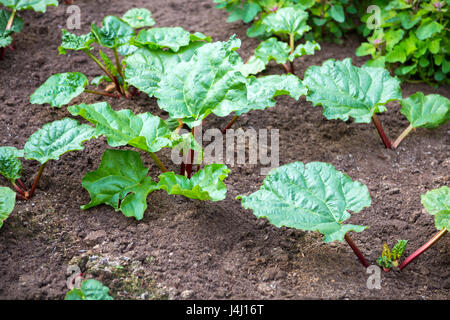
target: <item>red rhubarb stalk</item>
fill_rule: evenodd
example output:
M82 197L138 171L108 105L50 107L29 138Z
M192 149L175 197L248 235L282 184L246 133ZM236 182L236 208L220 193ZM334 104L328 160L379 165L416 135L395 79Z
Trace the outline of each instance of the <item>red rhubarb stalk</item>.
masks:
M31 198L33 196L36 189L41 176L45 168L46 164L47 163L45 163L41 165L34 181L31 191L29 193L29 197L27 198Z
M352 249L355 254L358 258L365 268L369 267L369 264L364 257L359 249L353 241L346 233L344 238L349 245Z
M231 128L235 122L239 119L239 116L235 115L232 119L222 131L222 134L225 134L227 130Z
M392 143L387 137L384 131L380 121L379 121L378 117L374 114L372 117L373 122L376 127L379 134L384 144L387 149L392 149Z
M443 229L436 234L426 243L408 257L400 264L399 269L401 270L405 268L409 263L413 261L437 242L440 238L446 234L448 230L447 229Z

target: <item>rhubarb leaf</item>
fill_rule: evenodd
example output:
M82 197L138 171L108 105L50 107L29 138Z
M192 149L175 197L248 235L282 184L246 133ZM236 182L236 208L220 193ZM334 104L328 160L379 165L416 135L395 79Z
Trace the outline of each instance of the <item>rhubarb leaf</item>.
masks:
M109 294L108 296L109 288L105 286L100 282L94 279L84 280L81 284L81 289L74 288L68 292L65 297L65 300L114 300Z
M261 42L255 51L255 56L263 61L267 65L271 60L275 60L277 63L281 64L285 63L288 59L290 54L290 50L289 45L285 42L277 40L277 38L273 37Z
M226 196L226 185L222 182L228 175L230 171L225 164L213 164L206 166L195 174L189 179L185 176L177 175L172 172L168 172L164 173L159 176L160 181L158 184L159 188L165 190L172 195L182 195L188 198L204 201L209 200L214 202L224 200Z
M12 44L13 39L12 38L11 36L0 36L0 48L5 48Z
M60 108L64 105L69 104L71 100L83 93L89 82L87 78L84 74L77 72L72 72L70 73L66 73L56 74L52 76L31 95L30 100L31 104L43 104L47 103L54 107Z
M170 51L164 51L159 49L155 50L151 50L147 48L141 48L125 59L125 63L127 66L125 70L125 78L126 82L142 91L150 96L153 96L165 71L171 69L178 63L182 61L189 61L197 49L207 43L203 42L194 42L189 45L180 49L177 53Z
M277 35L284 34L291 34L297 37L301 37L303 34L311 29L307 24L308 16L307 12L297 7L287 7L279 9L274 13L272 13L263 18L262 23L265 27L267 32L272 33Z
M16 199L16 193L12 190L10 188L4 187L0 187L0 228L3 226L3 222L7 219L14 208Z
M367 186L357 181L352 181L351 178L337 170L330 164L319 162L313 162L305 165L301 162L295 162L272 170L264 180L262 187L254 193L248 196L239 196L238 199L242 199L242 206L247 209L252 209L254 214L259 218L266 218L277 227L285 226L303 230L318 231L325 235L324 241L329 242L337 240L343 241L346 233L350 231L361 232L368 227L342 223L351 216L349 212L359 213L363 208L371 205L371 200Z
M236 115L239 116L252 110L262 110L266 108L275 106L276 104L275 97L283 95L289 95L297 101L301 95L307 95L307 88L302 84L301 80L296 76L290 74L288 75L273 75L256 78L252 76L248 78L247 90L248 94L247 96L248 102L247 106L236 111Z
M432 190L421 196L421 201L428 213L435 216L435 225L438 230L446 229L449 230L450 228L450 188L446 186L442 186L442 187Z
M422 92L418 92L405 99L401 100L401 106L402 104L401 112L409 121L413 128L423 127L424 128L435 128L449 121L450 117L450 100L443 96L436 94L432 94L425 96Z
M181 119L191 128L200 124L203 119L212 113L222 117L227 115L233 111L243 108L247 105L247 96L246 79L238 70L243 63L241 58L235 51L240 45L240 41L233 36L228 42L218 42L206 44L198 49L190 61L178 63L177 67L166 71L159 84L159 88L155 92L160 108L168 112L171 118Z
M127 150L106 150L103 155L99 168L95 171L87 173L82 180L82 186L89 192L91 199L89 203L81 207L84 211L88 209L101 204L106 204L112 206L116 211L120 211L127 217L134 217L138 220L142 219L147 208L147 197L150 192L160 189L147 175L148 169L143 164L138 152Z
M340 119L346 122L350 117L354 118L356 123L369 123L374 114L384 112L386 109L385 104L394 100L398 100L402 98L401 94L400 81L396 78L391 77L388 71L384 69L363 66L361 68L353 66L350 57L341 61L336 61L333 59L324 62L322 66L313 66L308 68L305 73L305 78L303 82L309 90L307 100L312 102L314 106L322 105L324 116L328 119Z
M293 53L289 55L288 60L292 61L297 58L306 55L314 55L315 51L316 50L320 50L321 48L319 44L314 41L307 41L306 43L298 45L295 49Z
M95 129L88 125L84 124L79 124L76 120L69 118L64 118L64 119L45 124L43 127L30 136L24 147L25 159L30 160L35 160L43 164L47 163L50 160L59 160L60 156L71 151L83 150L84 148L83 143L97 137L95 133Z
M266 64L263 60L254 56L252 56L247 62L239 67L239 71L246 77L250 75L255 75L265 70Z
M0 0L0 3L10 8L10 9L14 9L18 11L25 10L33 10L39 12L45 13L46 11L46 7L49 6L58 6L58 1L56 0Z
M132 111L128 109L124 109L117 111L113 110L108 103L104 102L90 105L83 104L69 107L68 110L73 115L82 117L96 126L96 134L106 136L108 144L113 147L129 145L148 152L157 152L163 148L172 146L172 134L167 125L162 119L147 112L142 114L134 115Z
M155 21L152 17L152 15L150 11L144 8L134 8L126 12L122 19L135 29L154 26L155 22Z
M140 46L145 46L153 50L157 49L170 48L173 52L178 52L182 46L183 47L188 46L191 42L200 41L210 41L210 38L200 33L197 33L192 35L187 31L180 27L167 27L165 28L154 28L146 30L141 30L138 35L133 41L133 44Z
M22 169L22 164L19 158L24 157L24 150L19 150L13 147L0 147L0 174L10 181L14 183L18 179L21 177Z
M90 33L78 36L72 33L71 33L64 29L62 29L62 40L61 45L58 49L59 53L65 55L67 52L67 50L80 51L88 51L92 50L92 44L95 40L91 32Z
M111 49L116 49L123 45L128 43L134 35L134 30L129 24L122 20L114 16L108 16L104 18L102 28L100 28L93 23L91 27L91 31L95 38L97 42L101 45Z

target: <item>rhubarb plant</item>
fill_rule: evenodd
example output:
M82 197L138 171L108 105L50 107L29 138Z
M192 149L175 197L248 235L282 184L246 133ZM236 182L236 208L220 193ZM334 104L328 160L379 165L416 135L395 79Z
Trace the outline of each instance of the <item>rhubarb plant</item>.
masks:
M80 288L73 288L65 295L65 300L113 300L113 298L108 294L110 289L102 284L102 283L94 279L89 279L87 280L83 280Z
M399 260L400 260L407 245L408 241L406 240L398 240L398 241L394 246L391 251L388 245L384 243L381 257L377 259L377 264L384 269L387 273L391 268L400 266L399 265Z
M16 193L12 190L10 188L4 187L0 187L0 228L2 227L4 222L9 216L13 210L15 205L16 197Z
M0 147L0 174L10 181L17 194L17 198L23 200L28 200L32 198L38 185L40 179L46 166L50 160L57 160L67 152L84 149L83 143L97 136L94 129L88 125L80 124L75 119L65 118L65 119L52 122L47 124L30 136L24 147L24 150L19 150L13 147ZM22 166L20 158L24 158L27 160L34 160L39 162L40 166L33 183L29 190L21 180Z
M29 10L45 13L47 6L58 6L58 0L0 0L0 4L12 10L11 12L6 10L0 10L0 61L4 57L6 47L14 51L16 47L12 36L14 33L18 33L22 31L24 23L22 19L17 14L18 11Z
M312 102L314 106L323 105L323 114L328 119L340 119L346 122L349 118L353 118L356 123L368 123L372 121L375 125L380 136L386 148L392 148L392 143L387 137L376 114L384 112L388 102L402 99L400 81L396 78L391 77L388 71L382 68L369 67L365 66L360 68L352 65L351 59L348 58L341 61L336 61L333 59L324 62L322 66L313 66L308 68L305 73L305 78L303 82L309 90L307 100Z
M450 120L450 100L440 95L436 94L425 95L421 92L417 92L406 99L401 100L401 113L407 118L410 123L408 126L392 144L392 148L397 148L406 136L413 130L417 128L426 128L431 129L436 128L444 124Z
M447 233L450 227L450 189L448 186L444 186L437 189L432 190L421 196L421 201L426 210L429 214L434 216L435 222L435 226L438 231L433 237L422 246L405 259L400 265L399 268L401 270L436 243L440 239Z
M264 180L263 184L259 190L247 196L240 195L236 199L241 199L244 209L251 209L258 218L266 218L269 222L277 227L288 227L308 231L318 231L324 235L324 242L341 241L346 240L365 267L370 266L348 234L350 231L361 232L365 230L366 226L347 224L343 223L352 216L350 212L356 213L371 205L371 200L367 186L357 181L353 181L350 177L335 169L331 164L319 162L304 164L300 162L294 162L272 170Z

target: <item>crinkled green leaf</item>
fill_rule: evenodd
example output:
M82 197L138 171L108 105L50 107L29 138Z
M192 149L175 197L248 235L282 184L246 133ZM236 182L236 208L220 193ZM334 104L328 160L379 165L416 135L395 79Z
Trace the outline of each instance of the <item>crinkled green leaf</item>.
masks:
M443 186L439 188L432 190L421 196L421 201L428 213L435 216L435 225L438 230L446 229L449 230L450 228L450 188L446 186Z
M11 36L0 36L0 48L4 48L9 46L9 44L10 46L13 40Z
M122 20L114 16L108 16L104 18L102 28L97 27L94 23L91 27L91 32L94 36L97 42L101 45L112 49L116 49L123 45L128 43L134 35L134 30L129 24Z
M144 8L134 8L126 12L122 19L135 29L140 28L149 27L154 26L155 22L150 11Z
M113 110L108 103L103 102L90 105L83 104L69 107L68 110L73 115L82 117L96 126L96 131L97 135L105 135L110 146L115 147L129 145L148 152L157 152L163 148L173 146L172 133L166 124L162 119L147 112L142 114L134 115L132 111L128 109L124 109L117 111Z
M113 298L108 294L109 288L105 286L100 282L94 279L84 280L81 284L81 288L79 289L75 288L69 291L65 296L65 300L113 300Z
M450 120L450 100L443 96L436 94L432 94L425 96L422 92L418 92L405 99L401 100L401 106L402 104L401 112L409 121L413 128L423 127L426 128L434 128L439 126Z
M167 27L163 28L154 28L140 31L138 35L134 41L139 44L148 46L152 49L165 48L169 48L175 52L177 52L181 47L189 45L191 40L191 36L189 32L180 27Z
M357 49L355 53L356 56L363 56L370 55L374 55L376 51L376 47L371 43L365 42L363 42Z
M58 6L58 1L56 0L0 0L0 3L12 9L19 10L17 11L24 10L33 10L39 12L46 12L46 7L49 6Z
M194 42L189 45L180 49L178 52L168 51L164 51L159 49L155 50L151 50L146 48L141 48L128 57L124 61L127 66L125 70L125 78L126 82L142 91L150 96L153 96L160 80L165 71L174 68L176 64L182 61L189 61L196 50L207 43L204 42Z
M272 170L264 180L262 187L254 193L248 196L239 196L238 199L242 199L242 206L247 209L252 209L254 214L259 218L267 218L269 222L278 227L284 226L304 230L318 231L325 235L324 241L329 242L337 240L343 241L345 234L350 231L360 232L368 227L342 223L351 216L349 211L356 213L371 205L371 200L367 186L357 181L352 181L351 178L337 170L330 164L319 162L313 162L305 165L301 162L295 162Z
M189 179L184 176L174 174L176 173L170 172L164 173L159 176L160 181L158 185L161 189L165 190L172 195L182 195L188 198L195 199L203 201L207 200L214 201L220 201L225 199L226 195L226 185L222 182L228 175L230 171L225 164L213 164L206 166L195 174Z
M293 53L289 55L289 61L292 61L297 58L306 55L313 55L315 54L315 50L320 50L321 48L319 44L314 41L308 41L303 44L298 45L295 49Z
M19 150L14 147L0 147L0 174L10 181L14 182L21 177L22 169L22 165L19 159L20 158L24 157L24 150Z
M307 95L307 88L302 84L301 80L296 76L290 74L288 75L273 75L256 78L252 76L248 78L247 93L248 104L246 107L236 111L239 116L252 110L262 110L266 108L275 106L276 102L274 98L281 95L289 95L297 101L301 95Z
M386 109L385 104L390 101L402 99L401 93L400 82L398 79L391 77L388 71L384 69L364 66L360 68L352 65L350 57L341 61L336 61L332 59L324 62L322 66L315 66L309 67L306 71L303 83L308 88L309 92L307 100L312 102L314 106L322 105L324 109L324 114L327 119L340 119L347 121L349 117L354 118L356 123L369 123L372 116L376 113L384 112Z
M4 9L0 10L0 38L5 38L14 33L18 33L22 31L24 23L22 19L20 17L16 16L15 17L12 26L7 31L6 29L9 19L12 13ZM6 45L2 46L5 47ZM2 47L1 44L0 47Z
M94 128L85 124L81 124L76 120L69 118L64 118L64 119L45 124L43 127L30 136L24 147L25 159L31 160L35 160L43 164L47 163L50 160L57 160L64 154L71 151L83 150L84 148L83 143L97 137Z
M392 259L395 261L400 259L401 258L406 247L408 242L408 240L398 240L398 241L394 246L392 249Z
M95 40L93 37L92 33L90 33L78 36L72 33L71 33L64 29L62 29L62 40L61 45L58 49L60 54L66 54L67 50L80 51L90 51L92 48L92 44Z
M243 63L241 57L234 51L240 46L240 41L233 36L228 42L218 42L206 44L197 50L195 54L189 62L180 62L177 67L166 71L159 84L159 88L155 92L160 108L168 112L171 118L178 118L191 127L197 126L209 114L213 113L219 116L225 116L234 111L244 108L247 104L247 97L246 78L237 70Z
M3 222L7 219L14 208L16 199L16 193L12 190L10 188L4 187L0 187L0 228L3 226Z
M117 211L121 211L126 217L134 217L138 220L142 219L147 208L147 197L150 192L160 189L147 175L148 169L143 164L138 152L127 150L106 150L102 158L99 168L95 171L87 173L82 182L82 186L90 193L91 202L81 208L85 210L101 204L106 204L111 206Z
M43 104L47 103L54 107L60 107L70 103L70 101L84 92L85 88L89 83L87 77L83 74L79 72L66 73L56 74L52 76L31 95L30 100L31 104Z
M263 18L262 23L265 27L267 32L278 34L290 34L301 37L303 34L311 29L307 24L308 16L307 12L297 7L287 7L276 10L278 11L270 14Z
M277 38L273 37L261 42L255 51L255 56L263 61L267 64L272 60L274 60L281 65L287 61L290 54L290 50L289 46L286 42L280 41Z
M98 86L103 82L112 82L112 81L109 77L105 75L100 75L102 76L98 76L91 80L90 84L93 85Z
M240 66L238 70L246 77L250 75L255 75L265 70L266 64L263 60L254 56L251 56L249 60L244 64Z

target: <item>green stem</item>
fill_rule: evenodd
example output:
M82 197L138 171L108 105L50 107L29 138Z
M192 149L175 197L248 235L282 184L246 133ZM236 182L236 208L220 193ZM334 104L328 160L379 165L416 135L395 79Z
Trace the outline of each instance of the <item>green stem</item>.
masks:
M159 159L156 155L155 153L151 152L149 152L149 153L151 157L163 173L168 172L167 168L164 165Z
M32 188L29 194L29 197L27 198L31 198L34 194L35 190L36 189L41 176L44 170L47 163L45 163L41 165L38 172L33 184Z
M292 54L294 52L295 48L295 38L294 34L289 34L289 40L290 50L290 54ZM293 61L290 61L290 70L292 74L295 74L294 65Z
M400 135L395 141L392 145L392 149L396 149L405 137L414 129L411 124L400 134Z
M119 56L118 53L117 48L114 48L114 54L116 63L116 67L118 71L119 74L123 80L123 84L122 88L123 92L128 99L128 97L126 85L124 79L124 75L121 63L120 62Z
M12 13L9 19L7 24L6 29L7 30L11 29L11 28L13 24L16 12L16 10L15 8L12 12Z

